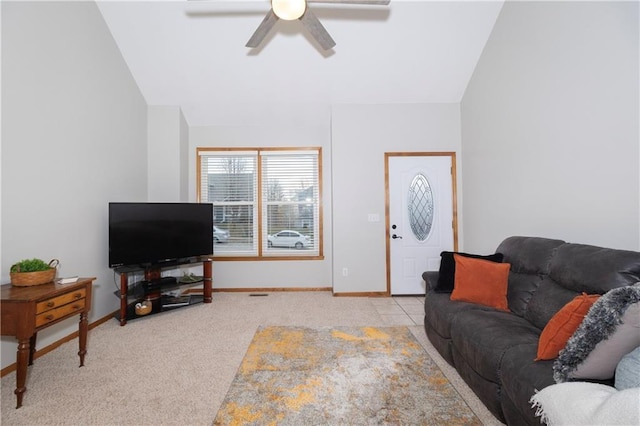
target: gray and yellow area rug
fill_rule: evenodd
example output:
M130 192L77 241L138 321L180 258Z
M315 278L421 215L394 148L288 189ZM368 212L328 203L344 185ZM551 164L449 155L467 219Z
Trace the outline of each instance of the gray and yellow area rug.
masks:
M481 425L478 419L411 333L407 327L324 327L318 328L269 326L258 329L214 421L214 425L428 425Z

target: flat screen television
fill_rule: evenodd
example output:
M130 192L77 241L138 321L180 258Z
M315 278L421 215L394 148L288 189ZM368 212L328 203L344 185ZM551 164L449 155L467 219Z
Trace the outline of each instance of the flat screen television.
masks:
M213 204L187 203L146 203L112 202L109 205L109 268L115 268L125 266L147 268L169 264L186 263L195 260L200 256L213 255Z

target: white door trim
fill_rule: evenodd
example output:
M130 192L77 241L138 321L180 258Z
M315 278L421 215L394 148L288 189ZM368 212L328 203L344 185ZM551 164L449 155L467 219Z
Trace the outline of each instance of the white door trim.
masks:
M390 205L389 172L389 161L390 157L408 156L447 156L451 157L452 176L452 207L453 221L452 225L453 231L454 252L458 250L458 230L457 209L456 156L456 152L386 152L384 165L385 181L385 226L386 248L386 280L387 284L386 295L391 296L391 243L390 214L389 209Z

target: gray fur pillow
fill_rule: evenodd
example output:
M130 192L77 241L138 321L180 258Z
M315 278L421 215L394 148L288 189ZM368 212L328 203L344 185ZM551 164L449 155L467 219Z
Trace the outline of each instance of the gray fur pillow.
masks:
M569 381L573 379L587 379L604 380L613 378L618 363L625 355L640 345L640 282L632 286L621 287L611 290L597 300L591 308L578 328L561 351L553 366L554 378L557 383Z

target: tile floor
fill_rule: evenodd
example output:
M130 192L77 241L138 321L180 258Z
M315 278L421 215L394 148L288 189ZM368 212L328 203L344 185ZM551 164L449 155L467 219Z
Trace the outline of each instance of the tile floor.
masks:
M378 298L371 298L370 300L379 314L388 325L404 325L408 326L419 325L423 325L424 317L424 296L394 296L396 297Z

